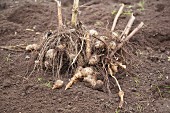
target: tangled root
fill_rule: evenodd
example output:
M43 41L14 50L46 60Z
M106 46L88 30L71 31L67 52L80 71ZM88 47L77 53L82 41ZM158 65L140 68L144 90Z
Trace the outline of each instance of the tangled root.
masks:
M65 90L69 88L81 78L83 79L83 81L91 85L92 88L96 89L101 88L105 85L109 91L109 75L114 78L119 89L120 102L119 107L121 108L123 105L123 99L124 93L121 89L118 81L114 75L119 71L119 67L125 70L126 66L122 55L118 50L122 49L125 43L144 25L142 21L130 34L129 32L132 25L135 19L132 13L130 20L122 33L118 34L114 29L116 27L116 23L124 7L124 5L121 6L114 20L112 28L110 32L106 36L99 33L95 29L88 30L83 26L81 22L77 23L77 20L74 20L77 18L78 4L79 0L75 0L76 4L73 8L72 25L65 27L62 22L61 11L61 4L56 0L58 5L58 9L60 14L58 15L59 21L59 30L47 33L41 40L38 44L27 45L26 50L29 51L38 51L38 56L35 62L35 67L39 70L43 70L52 72L54 77L62 79L64 77L68 77L71 75L73 75L71 79L67 85L66 84ZM52 89L59 88L63 86L63 80L57 80L54 85ZM103 77L105 81L101 79L97 80L97 72ZM32 74L33 70L31 73Z

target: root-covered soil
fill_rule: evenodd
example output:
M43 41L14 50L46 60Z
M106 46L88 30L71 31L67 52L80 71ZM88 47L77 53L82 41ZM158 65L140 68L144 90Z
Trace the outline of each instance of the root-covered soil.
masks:
M128 21L131 12L133 12L136 19L132 28L134 29L142 20L145 24L144 27L138 33L134 35L128 43L130 46L126 45L133 55L127 51L126 56L128 58L127 65L127 72L116 74L116 76L125 94L125 102L122 109L117 109L119 101L118 93L118 89L113 78L111 78L110 89L112 93L111 98L108 93L102 90L95 90L83 84L85 82L78 82L69 89L64 91L64 87L53 91L51 88L55 80L51 72L42 73L39 71L35 71L28 79L26 78L33 69L34 65L34 52L30 53L23 51L12 51L4 49L0 49L0 113L14 113L18 112L31 113L81 113L79 112L88 113L92 112L101 113L110 113L119 112L134 113L143 112L168 113L170 110L170 44L170 6L170 0L145 0L145 4L139 3L139 0L133 0L129 1L125 0L80 0L80 9L79 20L89 29L96 29L101 34L106 34L104 31L111 28L115 13L123 2L126 5L124 13L120 17L116 29L124 29ZM31 0L0 0L0 46L13 46L22 44L25 45L36 43L50 30L57 30L58 21L57 18L57 4L52 0ZM62 0L63 24L70 24L71 17L72 1L68 0ZM64 84L68 83L68 78L64 77ZM63 69L63 72L68 71Z

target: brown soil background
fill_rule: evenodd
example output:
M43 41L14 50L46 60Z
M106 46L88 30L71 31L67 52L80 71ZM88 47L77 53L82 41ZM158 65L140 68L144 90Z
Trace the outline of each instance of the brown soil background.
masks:
M116 75L125 93L125 102L123 109L119 110L119 113L166 113L170 113L170 88L165 86L170 86L170 61L167 60L170 55L170 0L145 0L144 11L140 11L137 4L140 0L80 0L80 10L81 12L79 18L84 24L90 28L94 28L98 30L102 33L102 28L106 28L106 26L109 22L109 28L111 27L114 17L111 12L118 9L119 4L123 3L134 7L132 9L136 18L134 26L142 20L145 24L142 30L135 35L130 41L133 45L133 50L138 59L132 69L133 74ZM34 74L28 81L24 79L27 69L31 69L33 68L25 58L25 56L30 54L23 52L8 51L0 49L0 113L80 113L112 113L116 112L119 101L117 94L118 90L114 81L111 86L112 96L110 100L107 93L89 88L85 86L80 82L75 85L70 89L65 91L64 88L57 90L52 90L45 85L45 84L49 82L53 83L54 81L50 74L45 75L38 73ZM57 10L56 3L51 0L40 0L36 3L32 0L0 0L0 46L8 45L27 44L35 43L43 33L47 31L57 29ZM68 23L71 17L72 0L62 0L63 9L64 23ZM124 28L128 18L122 16L119 22L118 28ZM34 26L35 31L26 31L27 28L33 29ZM36 32L40 32L41 34L37 36ZM42 78L42 80L38 79Z

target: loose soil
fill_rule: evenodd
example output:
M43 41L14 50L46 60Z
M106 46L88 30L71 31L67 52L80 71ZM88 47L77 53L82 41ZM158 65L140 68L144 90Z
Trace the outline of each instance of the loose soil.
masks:
M170 61L167 60L170 55L170 0L145 0L144 10L138 6L139 0L80 0L80 11L79 20L89 28L97 29L101 34L105 34L102 29L108 29L111 27L114 16L112 12L116 11L122 3L130 7L136 17L134 27L142 21L146 24L145 25L142 30L137 33L129 42L132 46L132 50L138 60L132 63L128 66L131 73L116 75L125 93L125 103L122 109L118 110L117 107L119 102L117 85L116 87L114 80L111 84L111 89L112 93L111 97L105 92L91 89L87 87L81 82L79 82L70 89L65 91L64 88L57 90L51 90L50 86L54 81L54 80L51 74L34 73L28 80L25 78L27 71L31 71L34 65L30 65L30 61L25 58L27 55L31 56L31 53L11 51L0 49L0 113L80 113L112 113L116 112L123 113L140 113L138 112L147 113L169 113L170 109ZM36 42L46 31L57 29L57 10L56 3L51 0L31 0L0 0L0 46L5 46L21 44L31 44ZM63 9L64 23L69 23L71 16L72 1L68 0L62 0ZM129 14L123 14L120 18L117 29L123 29L129 17ZM25 29L34 29L34 31L30 31ZM68 83L68 78L64 80ZM129 8L125 9L129 12Z

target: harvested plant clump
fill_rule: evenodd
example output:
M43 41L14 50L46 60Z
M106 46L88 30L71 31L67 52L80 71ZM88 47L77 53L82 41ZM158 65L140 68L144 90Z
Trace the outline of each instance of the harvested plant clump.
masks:
M58 29L55 31L51 31L44 36L40 42L36 44L28 45L26 48L27 51L36 51L37 55L35 62L34 70L29 74L32 75L35 69L52 72L53 76L57 79L52 89L57 89L61 88L64 84L61 78L71 78L69 82L66 84L65 91L72 86L81 79L86 83L90 85L94 89L98 89L107 88L110 94L109 83L109 76L114 78L119 89L120 102L119 107L121 108L123 105L123 99L124 93L121 88L118 81L114 75L121 69L126 69L126 62L123 61L119 50L123 48L124 44L144 25L142 21L135 29L130 32L131 27L135 19L135 18L132 14L124 30L119 34L116 33L115 29L118 19L122 12L125 4L121 5L121 6L116 15L110 32L105 35L101 35L100 33L93 29L89 30L80 22L79 23L77 19L79 8L78 9L79 0L74 0L73 8L72 13L71 25L65 25L62 23L61 0L55 0L57 4L58 8Z

